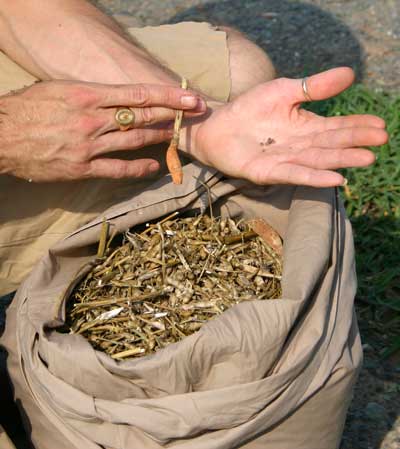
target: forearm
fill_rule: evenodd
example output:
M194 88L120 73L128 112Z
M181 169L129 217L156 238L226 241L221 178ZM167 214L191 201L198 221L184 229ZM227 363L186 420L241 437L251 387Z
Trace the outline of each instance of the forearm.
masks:
M72 79L114 84L121 83L137 83L141 82L163 84L178 84L178 78L163 67L129 38L116 22L85 0L28 0L0 0L0 48L23 67L41 79Z
M114 84L146 83L180 85L180 78L164 68L134 42L116 22L85 0L12 0L0 0L0 48L19 64L40 79L67 79ZM180 148L198 159L195 141L200 122L188 121L181 133ZM222 105L217 102L209 102L210 113Z

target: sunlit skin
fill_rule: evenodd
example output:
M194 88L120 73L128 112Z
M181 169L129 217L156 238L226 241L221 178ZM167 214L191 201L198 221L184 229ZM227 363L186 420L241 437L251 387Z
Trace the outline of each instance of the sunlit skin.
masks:
M333 170L346 167L366 167L375 161L374 153L362 147L384 144L388 139L384 121L378 117L370 115L359 115L325 118L301 108L301 104L306 100L300 80L282 78L257 86L230 103L213 112L209 118L200 125L196 131L196 143L192 150L194 156L205 163L218 168L227 175L244 178L258 184L300 184L321 187L343 185L344 178ZM350 86L354 80L354 72L348 68L337 68L307 78L308 91L313 100L320 100L335 96Z
M2 142L0 152L0 168L2 172L39 182L104 177L116 178L145 176L157 170L160 164L152 158L132 161L103 158L110 151L133 149L172 139L172 126L153 127L160 123L171 122L175 115L175 109L183 108L180 98L187 95L186 91L170 86L145 85L121 86L110 86L88 83L56 81L37 84L25 90L0 99ZM346 167L363 167L375 162L374 153L362 147L383 144L388 140L383 119L369 115L325 118L300 108L305 99L300 79L277 79L255 87L232 102L223 105L211 103L210 113L204 116L205 105L199 96L195 96L196 109L186 114L190 122L196 117L196 123L187 125L191 135L190 143L183 138L182 148L200 161L230 176L244 178L258 184L298 184L322 187L343 185L343 176L333 170ZM307 78L308 91L314 100L324 99L340 93L353 82L353 72L347 68L338 68ZM120 132L113 117L119 103L134 107L136 116L135 129Z
M388 138L383 120L369 115L327 118L319 117L300 108L305 99L300 79L278 79L263 83L272 75L254 78L255 73L247 73L246 66L253 59L263 60L263 52L234 32L228 32L232 89L231 96L244 92L233 101L224 104L208 99L208 115L199 111L195 123L185 113L186 123L180 137L180 148L205 164L216 168L227 175L244 178L258 184L300 184L323 187L341 185L344 178L334 170L344 167L364 167L374 162L374 154L363 147L384 144ZM22 94L0 99L0 110L12 112L13 124L4 115L0 132L3 142L0 148L0 172L40 181L102 177L120 178L145 176L157 170L159 163L149 158L132 161L115 158L111 160L102 157L107 151L131 149L171 139L170 124L158 129L119 131L112 130L112 111L105 117L106 108L131 105L125 98L111 94L106 106L96 101L72 106L71 94L62 82L50 83L30 87ZM178 86L180 77L165 68L126 34L121 27L86 0L37 0L33 2L16 0L0 3L0 48L17 63L40 79L64 79L115 84L149 83L153 85ZM338 68L308 78L308 91L313 101L332 97L350 86L355 78L350 68ZM160 118L150 105L145 111ZM165 119L172 120L176 112L171 110ZM17 119L20 110L23 120ZM168 102L157 106L168 107Z
M53 81L36 84L29 88L0 98L0 173L13 175L25 179L31 179L36 182L59 181L92 178L110 178L141 177L158 170L158 162L150 158L133 161L105 158L104 155L113 151L142 148L147 145L159 143L171 139L173 134L172 123L177 109L184 109L188 117L197 117L203 115L206 110L206 104L197 94L189 92L177 87L143 84L114 86L66 81ZM134 129L122 131L115 120L115 114L120 104L131 107L135 115ZM181 99L187 99L190 103L182 103ZM166 126L166 122L172 125Z

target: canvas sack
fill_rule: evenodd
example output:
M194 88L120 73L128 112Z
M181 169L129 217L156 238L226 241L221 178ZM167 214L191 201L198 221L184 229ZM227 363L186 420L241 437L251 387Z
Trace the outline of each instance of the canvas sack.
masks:
M6 330L1 342L8 352L8 367L16 397L32 442L37 449L153 449L168 448L191 449L337 449L339 445L353 386L361 361L361 346L353 305L356 283L351 229L335 190L285 186L255 187L239 180L226 179L194 162L184 167L184 184L176 187L165 177L146 190L109 209L95 220L70 235L50 250L20 287L7 315ZM95 258L101 225L104 216L118 232L177 211L204 209L204 188L200 180L210 187L214 204L214 213L247 218L262 217L277 230L284 240L283 298L277 300L255 301L239 304L203 326L200 331L147 357L117 362L105 354L94 350L82 336L56 332L65 317L65 301L80 278L87 272Z

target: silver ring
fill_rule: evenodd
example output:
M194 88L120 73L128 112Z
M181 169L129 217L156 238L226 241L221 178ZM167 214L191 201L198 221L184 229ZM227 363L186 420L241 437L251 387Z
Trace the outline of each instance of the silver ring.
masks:
M117 108L115 115L115 120L119 127L121 131L125 131L133 127L133 126L135 122L135 114L133 110L129 108L125 107L121 108Z
M307 77L304 77L302 80L302 87L304 95L307 101L313 101L308 92L307 83Z

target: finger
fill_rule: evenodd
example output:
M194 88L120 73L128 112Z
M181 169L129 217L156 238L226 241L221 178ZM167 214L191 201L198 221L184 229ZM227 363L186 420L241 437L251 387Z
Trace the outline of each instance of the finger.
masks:
M312 138L312 147L333 148L346 148L360 146L378 146L386 143L388 139L388 135L385 130L378 128L356 128L353 127L349 128L345 128L325 131L317 134Z
M341 67L322 72L320 73L306 78L306 86L308 94L312 101L326 99L336 95L347 89L354 81L355 76L353 70L348 67ZM296 104L308 101L303 88L301 79L290 80L290 91L294 104Z
M173 135L173 129L132 129L134 130L113 132L108 133L101 136L96 139L91 153L92 157L107 153L111 151L138 149L146 146L163 142L171 139Z
M361 127L359 128L366 127L379 128L384 129L386 125L385 121L379 117L373 115L369 115L359 115L339 116L324 118L326 117L318 117L315 119L322 123L325 130L342 128ZM310 125L315 126L311 120Z
M375 162L376 159L374 153L366 149L360 148L353 148L329 150L318 148L312 148L293 155L291 162L296 164L305 166L316 169L334 169L354 167L365 167L370 165Z
M146 107L144 108L131 108L135 114L135 127L139 127L150 126L162 122L175 120L177 111L173 109L160 107ZM204 110L196 108L185 112L185 117L197 116L202 114L206 111Z
M129 107L137 107L160 106L175 109L189 110L190 109L199 108L204 111L206 110L206 103L199 95L181 88L172 86L145 84L136 84L132 85L100 86L102 93L100 103L100 107L117 107L122 105Z
M146 107L142 108L130 108L133 112L135 118L131 128L140 128L157 124L158 123L175 120L176 114L176 110L160 107ZM99 115L103 116L104 126L98 130L98 135L111 131L118 130L120 125L115 121L115 116L117 109L111 108L107 109L103 109L99 110ZM185 113L185 117L196 116L203 114L205 111L198 111L196 109Z
M159 168L159 164L156 160L150 159L142 159L134 161L128 161L116 159L101 158L90 161L90 164L87 175L91 178L111 178L115 179L126 178L141 178L155 173Z
M344 181L344 177L340 174L329 170L320 170L290 163L283 163L274 167L273 173L268 173L268 177L263 177L261 173L256 182L259 184L287 184L302 185L316 187L331 187L343 185Z

